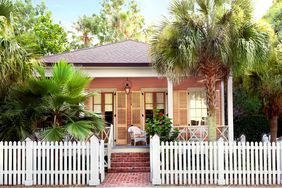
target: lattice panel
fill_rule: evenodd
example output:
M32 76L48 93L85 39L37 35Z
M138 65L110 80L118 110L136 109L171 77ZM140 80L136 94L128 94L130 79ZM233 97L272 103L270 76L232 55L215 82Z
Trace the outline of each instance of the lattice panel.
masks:
M131 120L133 125L136 125L137 123L137 125L141 124L141 118L140 109L132 109L132 113L131 111L132 115L132 120Z
M133 92L131 96L132 97L131 100L133 109L134 108L140 108L140 105L141 97L139 92Z
M118 93L117 98L117 108L125 108L126 106L126 94L124 93Z
M187 125L187 109L179 109L179 124L182 125Z
M178 92L176 91L174 91L173 96L173 100L174 98L173 103L173 124L175 125L179 125L178 110L179 110L178 107Z
M131 124L132 124L136 126L143 127L142 122L142 115L141 117L142 111L142 106L141 101L142 95L141 97L141 92L132 92L131 99Z
M124 109L118 109L117 112L118 120L118 124L126 124L126 110Z
M126 136L127 132L125 127L119 127L117 132L118 132L117 136L118 134L118 139L126 139Z
M179 108L183 108L187 109L187 92L186 91L184 92L179 92Z
M217 90L216 93L216 114L217 124L220 125L224 123L222 122L221 121L221 101L222 103L221 99L221 95L219 90Z

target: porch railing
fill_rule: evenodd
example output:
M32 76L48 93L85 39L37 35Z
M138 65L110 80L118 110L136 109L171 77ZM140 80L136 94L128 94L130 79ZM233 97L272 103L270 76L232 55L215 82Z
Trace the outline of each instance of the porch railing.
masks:
M175 126L173 127L179 130L179 134L178 139L180 141L207 141L208 139L208 126L189 126L185 125L187 126ZM228 141L228 126L226 125L219 125L216 130L217 134L217 138L223 137L222 138L226 141Z

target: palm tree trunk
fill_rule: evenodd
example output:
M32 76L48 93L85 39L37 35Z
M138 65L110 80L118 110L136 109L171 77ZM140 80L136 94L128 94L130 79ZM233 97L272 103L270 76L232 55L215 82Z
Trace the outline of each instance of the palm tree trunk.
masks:
M271 142L276 142L277 135L278 125L278 117L277 115L273 115L272 117L271 115L270 122L270 128Z
M208 137L209 141L215 141L217 138L216 127L217 129L216 120L216 104L215 106L216 98L216 81L215 76L206 75L206 80L205 84L206 90L207 99L208 113Z

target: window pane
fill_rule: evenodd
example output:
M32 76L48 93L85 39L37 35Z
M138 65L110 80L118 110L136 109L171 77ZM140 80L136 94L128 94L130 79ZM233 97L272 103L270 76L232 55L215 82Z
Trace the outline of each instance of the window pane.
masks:
M145 103L153 103L153 93L145 93L146 97L145 99Z
M206 98L205 91L194 91L190 92L190 116L191 120L197 120L197 121L201 120L205 117L207 117L207 111Z
M94 110L92 110L96 113L101 114L101 105L94 105L93 108L94 106Z
M164 104L157 104L157 109L160 109L158 110L163 109L164 109Z
M113 108L112 104L108 105L105 105L105 112L111 112L112 110L112 106Z
M190 98L190 108L195 108L195 94L193 93L191 93Z
M194 107L198 108L201 108L202 101L200 97L198 96L195 104L196 106Z
M207 117L207 109L202 109L202 117Z
M105 104L111 104L114 102L112 100L113 98L111 93L106 93L105 96Z
M153 110L153 104L146 104L146 109L147 109L150 110L148 109Z
M164 103L164 93L157 93L157 103Z
M94 97L94 104L101 104L101 94L100 93L96 93Z

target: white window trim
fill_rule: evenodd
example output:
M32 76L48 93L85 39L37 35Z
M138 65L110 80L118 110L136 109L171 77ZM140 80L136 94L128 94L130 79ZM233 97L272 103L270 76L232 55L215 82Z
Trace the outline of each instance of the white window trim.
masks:
M188 109L187 112L188 113L187 117L189 121L188 125L189 123L191 126L191 116L190 101L191 103L190 96L190 92L205 92L205 88L201 87L195 87L193 88L187 88L187 91L189 94L187 105L188 105L187 108Z

